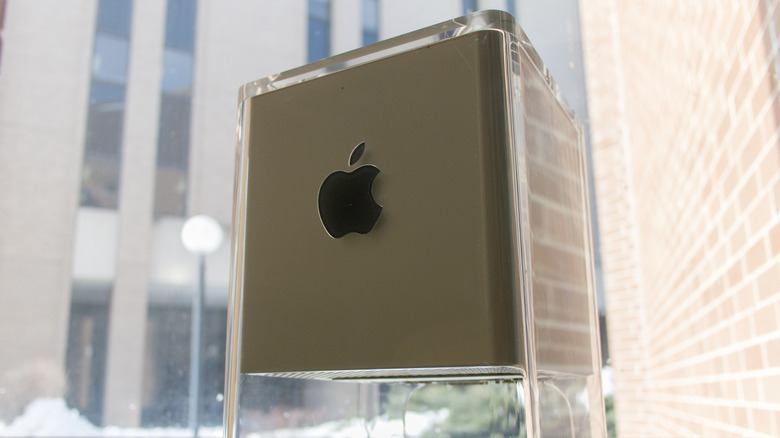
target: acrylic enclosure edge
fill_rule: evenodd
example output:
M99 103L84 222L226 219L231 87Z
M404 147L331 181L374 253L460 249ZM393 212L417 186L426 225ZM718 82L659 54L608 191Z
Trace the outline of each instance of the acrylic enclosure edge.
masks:
M509 84L508 90L515 95L507 96L510 116L508 122L513 132L511 145L515 167L515 185L516 195L513 200L518 203L517 217L519 226L517 232L518 258L522 264L519 272L523 278L520 296L523 307L523 333L527 343L526 354L528 379L524 383L527 416L528 438L541 436L539 385L551 375L544 374L541 382L536 357L536 340L532 282L533 274L533 257L530 218L530 190L526 154L523 111L524 105L522 86L523 79L516 68L513 52L517 51L519 56L518 62L529 62L545 80L552 96L577 130L577 142L580 155L579 165L583 183L581 193L583 199L585 226L583 230L584 247L586 252L586 273L588 292L588 310L592 355L592 374L587 385L590 403L597 402L595 406L591 405L591 430L594 436L606 436L606 425L604 415L604 401L601 386L601 354L596 294L593 238L592 231L589 173L584 124L575 113L564 97L560 93L556 83L521 29L516 25L516 32L504 32L507 38L507 68ZM599 411L594 419L593 408ZM601 396L596 399L590 396L597 395Z
M532 297L531 288L532 273L530 222L528 207L530 203L527 173L523 98L522 93L522 79L520 75L520 62L525 51L514 32L504 32L505 42L505 68L507 72L507 93L512 93L506 97L508 109L507 119L512 168L512 194L511 199L514 224L513 231L516 235L512 238L516 246L514 256L517 260L516 281L520 287L519 298L520 302L522 335L526 342L525 351L526 379L523 386L526 416L526 436L532 438L540 436L539 409L539 395L537 387L537 371Z
M234 192L233 231L231 242L231 269L228 308L228 317L225 382L225 391L223 419L223 437L228 438L237 437L238 416L239 384L241 328L243 293L243 263L245 227L246 191L248 172L248 166L246 141L247 137L244 122L249 116L250 109L246 104L246 100L240 100L237 116L236 143L235 158L236 156Z
M582 152L580 164L583 181L582 195L585 208L585 241L586 255L588 260L586 274L591 296L588 301L591 326L591 349L596 353L592 355L593 381L588 384L593 385L600 396L596 401L591 397L590 402L598 401L598 406L592 406L591 409L598 409L600 421L597 425L592 413L590 415L592 432L598 431L601 436L607 436L604 398L601 371L603 365L601 361L601 342L597 298L595 263L595 253L592 218L591 191L590 183L589 160L587 148L587 142L584 127L578 119L580 127L579 145ZM589 392L594 389L589 387Z
M575 119L575 114L571 106L560 92L557 84L527 36L511 14L500 10L482 10L418 30L308 64L289 70L271 75L242 85L239 90L239 102L243 102L254 96L325 75L334 72L421 47L428 44L480 30L495 30L511 34L519 49L523 51L545 80L552 94L570 118Z
M527 383L524 387L527 413L534 419L527 424L529 437L540 436L538 417L538 391L536 387L536 372L531 283L532 267L528 213L529 193L524 145L523 108L522 99L515 93L521 93L521 75L514 70L512 54L516 53L525 58L522 62L530 62L544 79L552 96L577 127L583 142L582 125L567 102L559 93L558 88L541 59L511 15L500 11L480 11L369 46L245 84L240 89L237 134L236 169L230 289L227 365L225 387L224 437L237 437L239 385L241 312L243 288L242 279L245 224L245 195L247 180L247 120L250 109L247 100L254 96L423 46L478 30L495 30L504 33L506 50L508 129L511 138L510 153L514 168L512 177L513 201L513 214L517 218L515 255L520 265L516 274L522 289L520 296L523 315L523 334L531 344L526 350ZM585 237L590 258L592 256L592 238L589 234ZM594 293L592 265L588 269L591 292ZM588 216L590 212L587 182L584 187ZM591 322L595 311L595 302L589 301ZM594 358L594 373L599 373L596 362L600 362L600 355ZM590 233L590 216L586 225ZM600 406L603 413L603 397Z

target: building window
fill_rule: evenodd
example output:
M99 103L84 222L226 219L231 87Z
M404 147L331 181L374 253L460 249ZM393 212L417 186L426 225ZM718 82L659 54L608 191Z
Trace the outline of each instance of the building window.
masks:
M476 0L464 0L462 1L462 5L463 15L468 14L474 12L478 10L478 1Z
M142 409L141 424L146 427L186 426L188 416L189 362L190 312L188 307L174 305L162 306L150 304L147 316L146 329L146 343L144 385L144 404Z
M308 49L307 62L313 62L330 56L330 27L331 23L330 14L330 0L308 0Z
M118 205L119 182L124 115L125 93L126 89L129 53L130 19L132 5L130 0L107 1L101 0L98 4L91 70L91 79L80 196L80 205L115 209Z
M189 377L191 310L188 303L162 303L152 302L149 307L146 328L146 373L144 377L144 404L142 410L141 423L143 427L157 427L186 426L188 417ZM202 380L200 388L200 413L199 424L209 426L221 424L223 407L219 396L224 392L225 346L227 315L223 308L204 309L201 366L202 375L210 377Z
M165 44L166 48L176 48L191 53L194 51L196 9L196 2L191 0L169 0L167 6L165 40Z
M66 362L66 371L68 383L65 397L69 406L76 409L94 424L99 425L103 422L103 398L107 344L109 306L112 287L111 283L95 284L74 281L71 301Z
M161 103L160 109L154 210L155 216L184 216L186 212L186 203L189 160L194 51L196 10L196 2L187 0L169 0L167 4Z
M506 11L512 15L512 16L516 16L516 13L515 0L507 0L506 9Z
M96 28L97 32L126 36L130 35L130 18L132 10L132 4L130 0L120 0L116 1L108 0L100 0L98 8Z
M173 169L177 169L187 172L189 157L190 121L191 103L190 96L170 93L162 93L160 105L160 123L163 128L160 133L158 155L157 160L158 166Z
M363 41L363 45L367 45L375 43L378 41L378 23L379 19L378 0L363 0L362 5L362 14L363 32L362 37Z

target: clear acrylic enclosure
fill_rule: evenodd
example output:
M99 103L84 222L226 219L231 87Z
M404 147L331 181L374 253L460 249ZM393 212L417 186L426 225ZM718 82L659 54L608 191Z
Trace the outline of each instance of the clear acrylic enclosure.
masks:
M583 129L522 30L510 15L497 11L481 11L244 85L240 90L225 410L225 437L492 437L605 436ZM366 186L373 201L382 208L368 229L332 238L317 195L329 174L355 174L370 166L376 181Z

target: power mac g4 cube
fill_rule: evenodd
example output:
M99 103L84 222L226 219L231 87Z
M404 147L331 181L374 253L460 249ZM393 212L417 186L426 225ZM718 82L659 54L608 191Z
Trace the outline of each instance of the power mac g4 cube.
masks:
M482 11L246 84L240 90L225 410L225 437L258 436L490 436L605 436L583 129L513 16L497 11Z

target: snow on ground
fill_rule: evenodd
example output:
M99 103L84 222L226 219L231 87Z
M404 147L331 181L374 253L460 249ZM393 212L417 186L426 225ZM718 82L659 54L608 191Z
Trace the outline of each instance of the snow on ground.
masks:
M64 400L60 398L41 398L34 401L27 406L23 414L15 419L9 424L0 423L0 436L7 437L34 437L38 436L53 437L75 436L80 437L157 437L161 438L176 437L192 437L191 430L180 428L123 428L114 426L102 427L95 426L85 418L79 414L77 410L68 408ZM204 437L221 437L223 430L219 427L206 427L200 429L199 436Z
M26 407L24 413L8 424L0 423L0 437L121 437L154 438L192 437L192 431L184 428L125 428L113 426L103 427L96 426L79 414L77 410L68 408L64 400L60 398L41 398L34 401ZM338 420L303 429L292 429L256 432L247 434L249 438L347 438L367 436L366 424L363 419ZM377 418L369 427L373 436L402 437L405 427L407 436L417 436L446 420L450 413L446 408L435 412L423 413L407 412L406 417L406 424L400 419ZM222 427L206 427L199 430L199 437L222 437Z
M69 409L62 398L42 398L34 401L27 406L23 414L15 419L12 423L0 429L0 433L6 436L52 436L75 435L86 437L99 436L100 429L93 425L87 420L79 415L78 411Z

